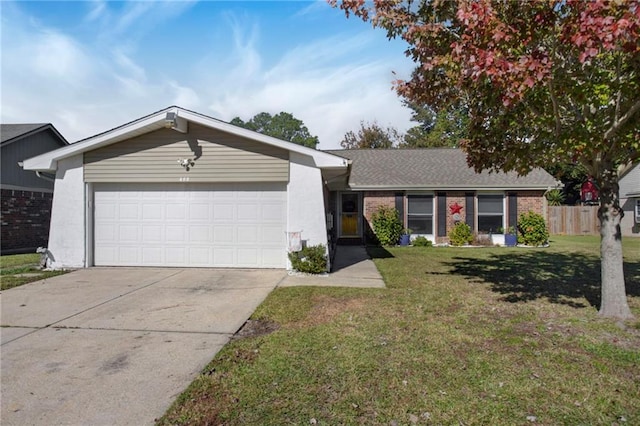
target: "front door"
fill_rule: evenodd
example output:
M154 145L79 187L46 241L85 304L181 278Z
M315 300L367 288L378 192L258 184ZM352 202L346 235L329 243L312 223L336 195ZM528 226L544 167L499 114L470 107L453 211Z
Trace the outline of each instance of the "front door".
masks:
M359 194L355 193L341 193L341 237L359 237L359 202Z

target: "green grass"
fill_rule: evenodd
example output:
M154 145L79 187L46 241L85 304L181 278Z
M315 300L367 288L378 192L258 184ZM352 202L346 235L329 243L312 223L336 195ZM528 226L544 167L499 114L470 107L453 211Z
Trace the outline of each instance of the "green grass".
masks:
M59 275L66 273L66 271L43 271L39 269L40 254L20 254L18 255L12 255L0 256L0 289L5 290L25 284L36 281Z
M388 289L281 288L274 291L251 318L278 325L274 333L234 340L223 349L158 423L162 425L191 424L261 425L356 424L490 424L495 425L532 424L533 415L537 424L623 424L640 424L640 322L635 320L623 325L597 317L599 270L598 239L587 237L554 237L550 248L538 249L506 248L395 248L370 250L387 284ZM632 311L640 319L640 239L624 239L626 282Z

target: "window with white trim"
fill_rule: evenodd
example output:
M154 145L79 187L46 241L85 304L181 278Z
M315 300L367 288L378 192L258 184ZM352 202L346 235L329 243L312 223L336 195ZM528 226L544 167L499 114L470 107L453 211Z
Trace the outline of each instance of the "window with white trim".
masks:
M504 196L500 194L479 194L477 197L477 202L478 206L477 210L478 230L480 232L498 233L504 226Z
M635 219L636 223L640 223L640 199L636 199L635 212Z
M407 195L407 226L413 234L433 234L433 195Z

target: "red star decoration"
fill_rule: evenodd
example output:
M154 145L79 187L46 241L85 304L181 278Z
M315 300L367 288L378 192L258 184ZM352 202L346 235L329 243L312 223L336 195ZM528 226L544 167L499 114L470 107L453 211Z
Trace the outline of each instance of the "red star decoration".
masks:
M454 214L460 214L462 209L463 209L463 206L459 205L457 202L450 206L449 205L452 216Z

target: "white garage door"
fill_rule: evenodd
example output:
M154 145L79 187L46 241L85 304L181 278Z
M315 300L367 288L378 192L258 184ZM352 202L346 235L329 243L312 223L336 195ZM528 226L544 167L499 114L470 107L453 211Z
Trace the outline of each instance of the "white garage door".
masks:
M171 266L216 267L284 268L286 259L285 243L286 203L286 193L285 184L260 183L256 184L94 184L94 264L98 266Z

